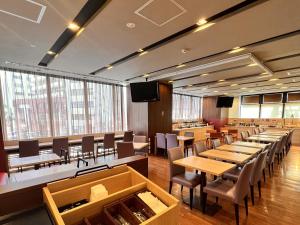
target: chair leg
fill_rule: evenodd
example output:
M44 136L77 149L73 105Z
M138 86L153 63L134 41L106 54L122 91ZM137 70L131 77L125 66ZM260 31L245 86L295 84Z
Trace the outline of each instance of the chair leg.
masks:
M258 184L259 196L261 199L261 181L258 181Z
M202 208L204 215L206 211L206 209L207 195L208 194L203 192L202 195L203 195L202 202Z
M271 165L272 169L272 173L274 173L274 163L273 161Z
M190 188L190 208L192 211L193 205L193 188Z
M183 190L183 185L181 185L181 193Z
M254 186L252 185L250 185L251 197L252 205L254 205Z
M246 195L244 199L245 208L246 212L246 216L248 216L248 195Z
M265 169L263 169L263 172L264 184L266 181Z
M239 205L237 204L235 204L235 213L236 221L236 225L239 225Z
M173 182L171 180L169 183L169 192L171 195L172 187Z

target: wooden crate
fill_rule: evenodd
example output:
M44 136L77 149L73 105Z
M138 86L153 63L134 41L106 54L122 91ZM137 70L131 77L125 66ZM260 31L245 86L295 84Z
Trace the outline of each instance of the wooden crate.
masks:
M84 218L92 218L102 213L103 207L125 197L145 189L152 192L156 196L165 204L169 207L167 209L159 214L157 214L141 224L144 225L162 225L167 224L174 225L178 224L179 206L179 201L155 184L140 174L130 167L125 165L92 173L47 184L43 189L43 194L44 200L56 224L57 225L80 225L85 223L83 222ZM98 184L103 184L108 191L108 196L98 201L90 202L64 212L59 212L58 208L65 205L85 199L89 199L91 187Z

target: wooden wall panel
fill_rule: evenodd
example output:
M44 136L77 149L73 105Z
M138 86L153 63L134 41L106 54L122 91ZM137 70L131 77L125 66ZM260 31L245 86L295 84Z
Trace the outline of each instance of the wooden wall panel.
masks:
M153 153L154 149L154 137L157 132L167 133L171 133L172 131L172 85L166 84L160 84L160 101L154 102L149 102L148 105L148 134L151 140L151 150Z
M0 175L1 177L1 173L6 172L4 173L8 172L8 160L6 152L4 150L4 140L2 131L2 127L1 120L0 121Z

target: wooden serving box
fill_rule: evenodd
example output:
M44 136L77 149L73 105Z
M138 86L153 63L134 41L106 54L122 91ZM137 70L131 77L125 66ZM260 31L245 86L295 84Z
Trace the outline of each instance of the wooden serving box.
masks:
M104 208L109 205L119 201L143 190L148 190L167 206L167 209L158 214L154 215L144 222L139 224L146 225L174 225L178 224L179 206L179 201L174 197L130 167L125 165L117 167L87 174L47 184L47 186L43 188L43 195L44 201L48 208L56 225L79 225L88 224L83 220L96 221L98 222L94 224L105 224L105 221L101 222L104 212ZM91 187L98 184L103 184L106 188L108 192L108 196L98 201L90 202L68 210L68 211L59 212L59 208L80 201L85 200L89 201Z

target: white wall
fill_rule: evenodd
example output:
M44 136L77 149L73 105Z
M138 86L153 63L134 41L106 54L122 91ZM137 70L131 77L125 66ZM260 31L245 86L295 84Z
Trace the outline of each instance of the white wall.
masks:
M233 105L232 108L229 108L228 117L229 118L239 118L240 116L240 97L234 97Z

